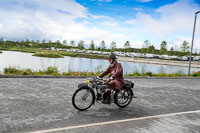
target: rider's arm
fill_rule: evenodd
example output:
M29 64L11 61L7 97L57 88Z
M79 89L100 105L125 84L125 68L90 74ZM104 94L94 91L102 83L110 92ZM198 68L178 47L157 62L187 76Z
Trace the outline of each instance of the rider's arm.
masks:
M99 77L102 78L108 74L109 72L110 74L111 66L110 66L102 73L101 73Z

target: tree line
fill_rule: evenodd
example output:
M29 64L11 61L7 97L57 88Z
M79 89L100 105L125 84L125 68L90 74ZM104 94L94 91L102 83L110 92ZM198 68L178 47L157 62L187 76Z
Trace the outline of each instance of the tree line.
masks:
M89 50L93 50L111 52L115 51L124 52L129 52L142 53L147 54L147 53L151 54L155 54L164 55L162 54L180 56L189 55L189 45L187 41L183 41L182 45L181 45L180 49L173 47L171 47L169 51L167 48L167 43L166 41L162 41L160 45L160 49L156 49L148 40L145 40L143 45L142 48L135 48L131 47L130 42L128 41L125 42L123 48L117 48L116 46L116 42L112 41L110 44L109 48L106 47L106 44L104 40L102 40L98 46L96 45L95 44L93 40L92 40L89 45ZM67 48L65 49L77 48L81 50L87 49L85 47L85 42L82 40L81 40L76 44L73 40L68 43L67 40L63 40L61 43L58 39L56 42L51 42L53 41L49 40L48 41L44 39L40 42L40 40L35 40L37 41L31 40L31 41L27 39L26 40L18 41L5 40L2 38L0 38L0 47L7 47L5 48L13 47L17 47L21 48L25 47L32 48L44 48L42 49L54 47L57 48ZM194 55L198 55L196 52Z

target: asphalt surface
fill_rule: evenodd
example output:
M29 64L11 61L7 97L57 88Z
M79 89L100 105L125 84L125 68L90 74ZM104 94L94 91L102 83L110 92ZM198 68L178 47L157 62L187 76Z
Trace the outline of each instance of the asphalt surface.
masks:
M0 133L14 133L18 132L21 133L37 131L65 133L97 133L104 132L127 133L131 132L138 133L158 133L162 132L167 133L187 133L191 132L196 133L200 133L200 79L128 79L135 83L134 93L137 97L128 107L123 109L119 108L114 104L108 105L99 104L97 103L88 110L83 112L78 111L72 106L71 99L74 92L76 90L79 83L85 82L85 78L61 78L63 79L55 78L0 78ZM118 120L125 120L130 119L122 122ZM95 123L97 125L90 125ZM191 111L197 111L195 112L189 112Z

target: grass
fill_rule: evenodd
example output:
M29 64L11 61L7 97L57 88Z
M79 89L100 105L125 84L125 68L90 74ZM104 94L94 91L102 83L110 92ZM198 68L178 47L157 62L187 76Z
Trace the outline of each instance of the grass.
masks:
M32 55L35 56L44 57L53 58L64 58L64 56L55 52L45 51L40 51L42 52L37 52Z
M77 57L85 58L100 59L107 59L107 56L95 54L91 54L79 53L69 52L59 51L55 51L55 52L64 56Z
M47 70L42 70L34 71L28 68L26 69L22 69L15 67L11 67L11 66L7 68L4 68L4 70L3 74L6 75L52 75L69 76L99 76L101 72L100 71L96 72L71 72L73 71L67 72L59 73L58 69L55 67L51 67L51 66L46 69ZM155 74L151 72L139 73L140 72L136 72L129 74L125 74L124 77L187 77L187 75L185 74L179 73L175 73L169 74L163 73ZM193 73L192 72L191 77L200 77L200 70L199 72Z
M99 59L107 59L107 56L95 54L91 54L79 53L71 52L59 51L55 51L41 50L37 48L31 48L23 47L17 48L19 47L0 47L0 50L13 51L25 52L30 53L34 53L34 56L44 57L53 58L63 58L64 56L77 57L84 58Z
M60 75L57 68L55 67L49 67L45 70L42 70L34 71L28 68L26 69L22 69L15 67L9 66L11 67L5 68L4 67L4 72L2 72L6 75Z
M34 53L38 51L40 50L36 48L30 48L24 47L24 48L10 47L0 47L0 50L11 51L16 51L30 53Z

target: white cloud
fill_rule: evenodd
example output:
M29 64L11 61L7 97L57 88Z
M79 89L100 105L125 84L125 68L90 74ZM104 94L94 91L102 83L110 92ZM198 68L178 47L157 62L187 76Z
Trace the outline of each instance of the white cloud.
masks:
M134 25L138 24L137 21L132 19L133 20L127 20L125 23L127 24Z
M77 3L73 0L61 0L57 1L51 0L42 1L38 0L31 0L27 1L17 0L17 4L11 4L10 7L4 8L0 8L0 37L7 39L11 39L22 40L20 39L40 40L44 39L53 41L66 39L67 40L74 40L76 41L83 40L87 43L91 40L99 41L104 40L108 43L119 38L123 38L123 34L114 33L111 31L98 28L98 26L94 27L86 27L85 24L88 24L89 20L92 19L91 17L98 19L106 18L107 20L111 20L111 18L106 16L96 16L89 14L87 8ZM77 18L85 18L86 20L81 23L76 21ZM29 3L36 5L35 7L31 6L31 8L26 7ZM114 23L113 26L118 24ZM110 24L105 22L104 24Z
M97 1L104 2L112 2L112 0L99 0Z
M159 18L155 18L152 16L148 14L142 13L141 12L137 14L137 22L143 24L143 28L145 28L150 32L152 32L160 36L163 36L171 33L178 32L182 32L180 31L187 32L191 32L192 30L194 18L194 14L200 7L199 5L193 3L192 4L190 0L180 0L177 2L172 4L166 5L163 6L156 10L156 12L160 14L160 16Z
M107 19L112 20L112 18L108 16L100 15L96 15L90 14L88 15L92 18L91 19L99 20L97 19Z
M132 8L136 11L142 11L144 9L140 8Z
M137 0L140 2L149 2L154 0Z
M105 26L109 26L113 27L118 26L118 23L117 22L109 21L103 21L105 22L101 22L100 24Z

